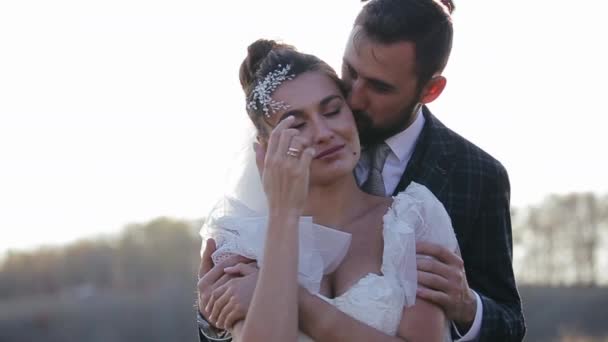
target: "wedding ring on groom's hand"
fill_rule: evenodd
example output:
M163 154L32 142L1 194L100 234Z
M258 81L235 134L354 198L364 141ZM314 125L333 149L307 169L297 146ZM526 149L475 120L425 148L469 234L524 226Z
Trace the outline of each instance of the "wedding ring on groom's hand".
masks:
M291 147L290 147L286 153L287 153L287 155L294 157L298 157L301 151L298 149Z

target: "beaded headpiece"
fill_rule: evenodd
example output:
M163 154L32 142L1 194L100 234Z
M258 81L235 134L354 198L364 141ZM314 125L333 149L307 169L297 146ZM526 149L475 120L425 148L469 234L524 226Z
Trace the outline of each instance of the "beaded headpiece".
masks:
M280 63L275 70L268 73L261 82L259 82L253 90L250 100L247 105L247 109L255 110L259 109L258 105L261 105L261 108L267 118L270 117L271 111L275 111L288 109L290 106L281 101L276 101L271 98L273 93L284 81L293 80L296 76L293 74L289 74L291 67L290 63L283 67Z

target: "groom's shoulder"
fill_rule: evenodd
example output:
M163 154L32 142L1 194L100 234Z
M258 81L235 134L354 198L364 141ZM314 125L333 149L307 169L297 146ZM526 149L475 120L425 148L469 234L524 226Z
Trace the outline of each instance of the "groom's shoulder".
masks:
M500 161L480 147L466 138L440 122L437 118L433 117L432 128L434 132L433 136L441 141L441 143L448 148L452 157L456 162L458 168L462 172L477 174L485 178L493 178L508 179L506 168Z

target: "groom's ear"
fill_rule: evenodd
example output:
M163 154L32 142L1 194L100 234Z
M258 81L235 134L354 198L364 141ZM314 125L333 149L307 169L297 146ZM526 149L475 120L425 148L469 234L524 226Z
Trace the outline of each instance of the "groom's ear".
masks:
M428 104L438 98L444 90L447 83L447 79L444 76L438 75L432 78L423 89L421 98L420 102L424 104Z

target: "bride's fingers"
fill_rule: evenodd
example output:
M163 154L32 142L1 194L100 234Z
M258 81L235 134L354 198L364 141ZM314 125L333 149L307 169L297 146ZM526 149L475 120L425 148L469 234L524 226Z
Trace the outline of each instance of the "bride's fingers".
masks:
M278 146L275 152L276 153L276 157L280 160L287 156L290 147L295 136L299 134L299 130L287 128L283 130L280 137L279 141Z
M269 137L268 142L266 153L266 157L272 156L276 153L278 146L279 141L283 131L288 128L293 124L294 118L293 116L290 116L279 122L275 128L271 132Z
M306 170L306 169L310 168L310 165L313 159L316 154L316 150L315 149L311 147L307 147L302 153L302 155L300 159L299 167L300 167Z
M293 153L294 155L290 155L290 157L300 158L300 157L305 149L305 148L309 146L309 140L297 135L293 137L290 144L287 149L286 154Z

